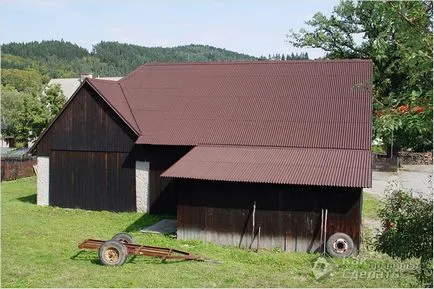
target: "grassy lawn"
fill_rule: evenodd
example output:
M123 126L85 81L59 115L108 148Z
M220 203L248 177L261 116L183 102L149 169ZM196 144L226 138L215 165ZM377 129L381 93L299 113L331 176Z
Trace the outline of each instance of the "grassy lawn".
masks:
M363 218L374 219L378 219L377 213L377 209L379 208L381 204L380 200L373 195L368 193L363 193L363 203L362 214Z
M415 263L397 261L376 253L362 253L359 259L336 260L332 274L316 280L312 272L312 261L319 255L302 253L285 253L264 250L257 253L230 247L225 247L199 241L179 241L166 236L146 235L139 232L140 228L156 221L160 217L131 213L96 212L36 206L35 178L27 178L21 180L1 183L1 287L8 287L408 287L416 284L416 278L409 268ZM129 231L139 243L177 248L221 261L223 264L177 261L164 263L157 259L142 257L131 259L122 267L106 267L98 264L97 253L91 252L80 253L77 245L86 238L110 239L116 232Z

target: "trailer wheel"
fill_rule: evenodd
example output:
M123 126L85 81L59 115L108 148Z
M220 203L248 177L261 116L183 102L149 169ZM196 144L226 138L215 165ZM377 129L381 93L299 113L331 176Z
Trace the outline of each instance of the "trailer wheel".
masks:
M354 243L350 236L344 233L339 232L334 234L327 240L326 246L327 252L330 256L338 258L345 258L350 257L354 250Z
M125 245L117 241L111 240L105 242L100 246L99 251L98 253L100 262L104 265L111 266L120 266L124 264L127 258L128 254L127 247L126 249Z
M114 236L113 236L111 240L120 242L124 244L137 244L136 242L130 234L122 232L123 233L119 233Z

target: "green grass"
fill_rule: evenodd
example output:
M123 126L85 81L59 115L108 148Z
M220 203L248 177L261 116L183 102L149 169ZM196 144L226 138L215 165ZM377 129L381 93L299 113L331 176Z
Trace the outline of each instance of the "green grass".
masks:
M156 221L161 217L130 213L97 212L36 206L35 178L27 178L16 181L2 183L1 202L1 234L1 287L8 287L406 287L416 284L416 278L409 268L402 264L414 265L414 263L395 261L386 256L375 253L365 254L359 259L335 260L337 268L333 270L332 275L316 280L312 273L312 261L319 255L303 253L282 253L264 250L258 253L231 247L226 247L199 241L180 241L166 236L146 235L139 232L139 228ZM107 267L99 265L97 254L93 252L80 253L77 245L86 238L109 239L119 231L130 231L137 241L144 244L177 248L221 261L223 265L204 262L162 262L158 259L145 257L130 258L126 264L120 267Z
M363 193L363 203L362 214L363 218L376 219L378 219L377 211L380 207L381 205L381 201L375 196L371 194L367 193Z

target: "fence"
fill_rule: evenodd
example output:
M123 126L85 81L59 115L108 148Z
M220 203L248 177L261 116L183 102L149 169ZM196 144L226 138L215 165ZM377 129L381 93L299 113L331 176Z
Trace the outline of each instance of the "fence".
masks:
M32 176L34 175L33 165L36 165L36 161L35 157L28 156L27 153L28 149L1 148L0 152L1 154L1 181L7 181L14 180L20 178Z
M14 159L2 159L1 162L1 181L8 181L17 179L25 177L34 176L33 165L36 165L36 160L32 159L26 159L22 160Z

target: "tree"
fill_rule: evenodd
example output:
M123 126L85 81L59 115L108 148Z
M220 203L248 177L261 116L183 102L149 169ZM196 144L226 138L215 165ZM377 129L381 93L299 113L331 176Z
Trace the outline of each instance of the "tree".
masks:
M24 108L21 117L19 133L20 131L19 137L22 142L27 140L32 141L36 139L48 125L59 112L62 108L66 101L66 99L58 83L47 87L45 89L41 94L31 94L24 98Z
M328 58L372 58L374 65L374 76L373 80L374 94L374 133L373 138L379 137L383 139L388 149L393 142L395 149L404 148L412 148L416 150L426 150L432 148L432 69L433 65L432 48L432 27L433 5L431 1L376 2L372 1L344 1L335 7L329 18L318 12L308 23L313 29L309 31L303 29L298 32L291 32L288 36L290 43L297 47L306 47L321 48L325 50Z
M1 69L1 81L4 86L8 85L15 88L17 91L22 92L40 91L43 83L41 74L38 71L32 70L8 69Z
M24 99L26 96L26 94L22 92L18 92L14 87L8 86L3 86L1 93L1 131L2 137L9 137L16 138L19 133L18 128L20 120L20 115L24 108Z
M1 117L2 136L13 137L16 141L18 146L26 146L28 142L36 139L49 123L59 112L62 108L66 100L61 90L59 85L53 85L46 88L43 93L31 92L20 92L10 86L3 87L2 92L1 105L2 119Z
M66 101L66 98L59 84L52 84L54 85L47 86L43 93L41 95L41 105L47 109L47 121L50 122L59 112L63 107Z

